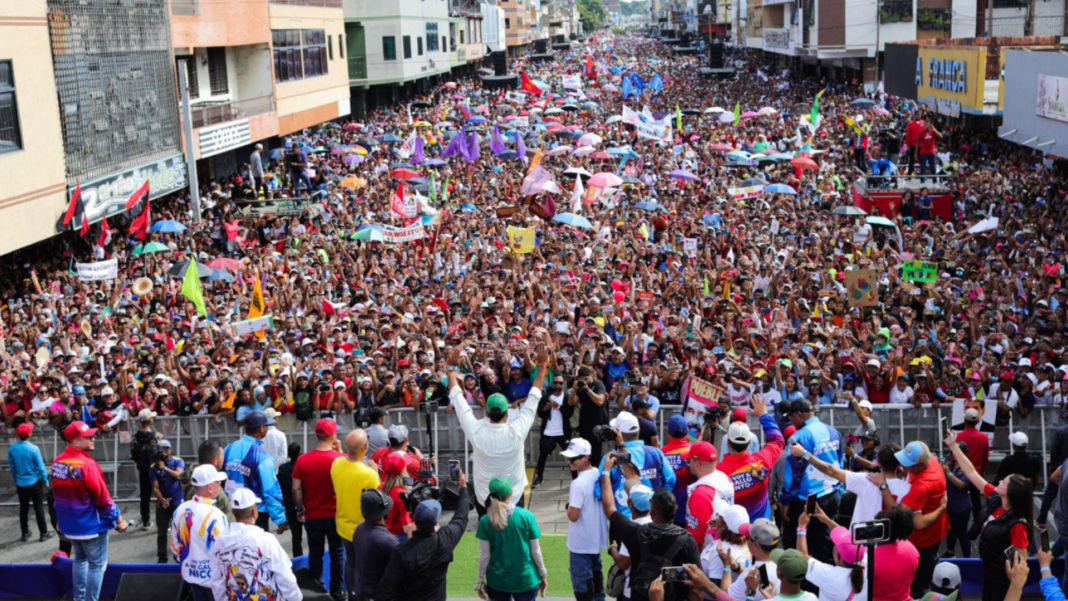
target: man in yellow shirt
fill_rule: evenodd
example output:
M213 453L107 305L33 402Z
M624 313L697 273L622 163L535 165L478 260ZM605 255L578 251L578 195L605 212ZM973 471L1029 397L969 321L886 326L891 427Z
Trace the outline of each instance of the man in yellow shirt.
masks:
M346 435L345 442L347 456L334 461L330 472L336 496L336 525L345 549L345 575L346 585L349 590L354 592L356 575L355 552L352 540L356 528L363 520L361 505L361 496L365 491L378 488L380 484L377 469L371 467L366 463L365 458L368 447L368 437L363 429L355 429Z

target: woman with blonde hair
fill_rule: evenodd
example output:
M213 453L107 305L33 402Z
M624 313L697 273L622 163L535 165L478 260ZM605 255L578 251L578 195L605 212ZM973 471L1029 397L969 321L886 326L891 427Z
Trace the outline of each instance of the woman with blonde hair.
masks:
M489 484L490 493L486 502L487 512L480 519L476 534L480 543L479 568L476 589L480 598L495 601L533 601L540 591L543 595L547 586L547 574L539 545L540 531L533 513L521 507L513 507L510 502L512 493L512 482L507 478L494 477Z

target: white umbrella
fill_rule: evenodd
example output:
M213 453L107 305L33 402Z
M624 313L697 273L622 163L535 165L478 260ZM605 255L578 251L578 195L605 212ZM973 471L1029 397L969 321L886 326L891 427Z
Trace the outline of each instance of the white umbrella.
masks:
M734 121L734 116L732 113L724 112L719 114L718 120L725 123Z
M726 110L720 107L710 107L712 108L705 109L704 114L709 114L722 113Z
M566 174L580 175L588 177L592 177L593 174L586 170L580 167L571 167L564 171L565 175Z
M620 115L615 115L608 118L605 123L607 124L611 124L620 121L624 118Z
M580 137L576 144L579 146L597 146L603 141L602 137L596 134L591 133L587 133Z
M549 115L558 114L563 112L563 110L559 108L555 107L553 107L544 111L544 114Z
M576 150L572 155L582 157L587 156L596 152L595 148L591 146L582 146Z
M570 146L562 146L551 149L547 154L552 157L570 154L574 151L574 148Z

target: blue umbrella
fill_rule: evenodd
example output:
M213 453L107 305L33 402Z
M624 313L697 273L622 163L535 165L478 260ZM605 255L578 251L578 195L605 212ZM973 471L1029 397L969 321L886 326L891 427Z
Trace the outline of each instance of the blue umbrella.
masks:
M270 160L282 160L284 153L284 148L277 148L272 150L268 154L267 158Z
M646 211L655 212L663 209L664 207L658 203L652 202L640 202L635 205L635 208Z
M764 189L764 193L774 193L781 194L798 195L797 191L792 187L788 185L780 183L776 183L768 185Z
M225 270L219 269L213 271L211 275L207 279L212 282L217 281L232 282L236 281L235 280L234 276Z
M445 165L446 161L437 158L434 158L424 161L423 165L426 166L432 167Z
M638 156L631 148L627 147L617 147L615 148L611 148L605 151L606 152L611 155L618 156Z
M382 143L395 143L403 141L401 138L393 134L384 134L386 135L378 136L377 140Z
M793 154L789 153L774 153L768 156L772 159L778 161L787 161L791 160L795 158Z
M407 179L407 183L411 185L417 185L428 184L429 182L428 178L418 177Z
M397 169L401 168L414 169L414 167L411 163L405 162L394 162L391 166L392 169Z
M384 241L384 231L381 225L364 225L357 229L357 231L350 237L354 240L369 241L375 241L380 242Z
M179 222L171 220L162 220L153 224L151 228L152 230L157 232L172 233L180 232L186 230L187 228Z
M475 115L468 119L465 123L472 124L478 124L486 122L487 120L486 118L480 115Z
M552 218L554 221L575 227L587 229L592 229L592 225L586 217L572 213L561 213L556 215Z
M507 160L516 159L517 155L516 151L508 149L510 150L505 150L498 155L498 159Z
M866 109L875 106L876 102L873 100L866 98L859 98L850 103L854 107Z

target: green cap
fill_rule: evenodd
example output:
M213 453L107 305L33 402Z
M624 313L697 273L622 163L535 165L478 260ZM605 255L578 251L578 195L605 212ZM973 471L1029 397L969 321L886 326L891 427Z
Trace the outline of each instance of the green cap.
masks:
M506 397L499 393L494 393L487 398L487 412L505 413L508 408L508 403Z
M808 562L803 554L799 551L795 549L774 549L770 554L770 558L777 566L781 577L791 582L798 583L804 581L808 570Z
M891 338L891 333L889 328L880 328L877 332L877 337L885 337L888 342Z
M513 486L509 478L495 477L491 479L489 486L489 490L491 494L495 494L502 500L507 498L511 495Z

